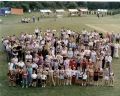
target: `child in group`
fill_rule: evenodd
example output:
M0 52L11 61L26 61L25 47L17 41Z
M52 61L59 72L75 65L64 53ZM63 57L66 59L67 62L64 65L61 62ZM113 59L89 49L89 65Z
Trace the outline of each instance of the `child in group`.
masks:
M55 86L58 85L59 87L60 83L60 78L59 73L60 75L60 70L58 69L54 69L53 76Z
M68 67L70 68L66 68L65 72L66 76L65 78L66 80L66 85L71 85L72 74L72 70L70 66Z
M46 81L46 85L48 85L48 79L49 75L48 72L49 68L44 66L43 71L42 71L44 75L48 76L45 78L47 78Z
M101 68L99 68L99 85L103 86L103 69Z
M76 67L73 67L72 74L72 84L74 85L76 82L76 74L77 72Z
M77 67L77 68L76 72L77 70L76 75L76 83L80 85L81 85L82 81L83 72L81 71L79 67Z
M98 69L95 69L94 74L94 85L98 86L98 78L99 74Z
M28 79L27 81L28 77L27 79L28 75L28 73L26 68L23 69L22 80L22 88L24 88L24 87L28 88Z
M109 81L110 84L108 85L113 87L114 85L114 73L110 73L110 83Z
M83 76L82 80L83 78L82 82L82 86L86 86L87 82L87 77L88 77L86 72L84 72Z
M41 87L41 75L42 73L39 68L37 71L37 86L40 87Z
M44 73L45 72L42 72L41 77L42 83L42 87L46 87L46 83L47 77Z
M37 75L35 71L33 71L31 78L32 76L32 86L35 87L36 87L37 83Z
M9 70L8 74L9 80L9 86L16 86L16 81L15 72L13 70Z
M55 87L55 82L53 76L54 71L53 71L51 67L50 68L48 72L49 77L48 75L48 80L49 86L50 86L54 85Z
M59 72L59 76L60 82L59 83L60 85L64 85L64 80L65 82L64 78L65 80L64 75L65 77L65 72L64 67L62 67Z
M94 71L93 66L89 66L88 71L88 81L89 85L93 85L93 83Z
M104 74L104 85L107 86L108 86L109 82L109 70L110 69L106 68Z

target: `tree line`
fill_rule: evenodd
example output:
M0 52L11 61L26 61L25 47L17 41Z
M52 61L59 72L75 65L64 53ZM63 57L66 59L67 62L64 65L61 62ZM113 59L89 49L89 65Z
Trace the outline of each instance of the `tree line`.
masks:
M72 8L87 7L87 8L92 10L97 9L119 9L120 7L120 2L54 2L56 1L52 2L54 1L49 2L35 1L26 2L24 1L25 2L21 1L22 2L18 1L14 2L10 1L3 1L1 2L0 3L0 7L6 7L19 8L23 8L25 12L26 10L26 12L30 9L36 11L40 9L65 9Z

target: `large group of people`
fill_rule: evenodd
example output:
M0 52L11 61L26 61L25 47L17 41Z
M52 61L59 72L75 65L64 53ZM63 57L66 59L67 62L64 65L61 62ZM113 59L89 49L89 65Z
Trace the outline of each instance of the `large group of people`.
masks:
M60 31L48 29L45 31L40 30L42 29L36 28L34 32L35 33L29 34L31 33L26 33L20 32L22 33L18 36L12 35L14 36L8 36L4 37L2 41L3 43L4 48L7 55L8 65L8 75L7 73L8 78L9 86L21 86L22 88L35 87L57 86L69 85L69 86L73 85L90 86L94 85L95 86L114 86L114 74L112 66L114 66L114 64L112 64L112 60L115 56L115 58L119 58L119 50L120 46L119 44L120 38L120 34L113 34L107 33L103 34L96 31L97 30L89 31L85 30L87 29L83 29L82 32L78 33L69 29L61 28L61 30ZM56 34L57 32L61 34L57 35Z
M21 23L28 23L32 20L29 18L25 17L21 19Z
M33 18L27 17L22 17L20 22L23 23L28 23L32 22L35 23L36 21L40 21L40 16L37 17L33 16L31 17Z

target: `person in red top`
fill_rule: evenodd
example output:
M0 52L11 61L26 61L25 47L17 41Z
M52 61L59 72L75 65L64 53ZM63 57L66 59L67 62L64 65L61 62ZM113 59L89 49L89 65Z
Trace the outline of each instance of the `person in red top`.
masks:
M75 66L75 69L77 67L77 63L75 59L73 57L70 61L69 65L71 68L72 70Z
M86 59L84 57L82 63L81 61L82 72L84 73L86 69L88 64L87 63Z
M23 69L22 77L22 81L23 85L22 83L22 88L26 87L27 89L28 87L28 83L27 79L28 73L26 68Z

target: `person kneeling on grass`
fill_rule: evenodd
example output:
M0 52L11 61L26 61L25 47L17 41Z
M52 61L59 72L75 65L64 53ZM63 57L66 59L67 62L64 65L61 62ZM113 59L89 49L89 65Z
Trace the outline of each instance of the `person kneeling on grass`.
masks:
M41 77L42 83L42 87L46 87L46 83L47 77L44 73L45 72L42 72Z

